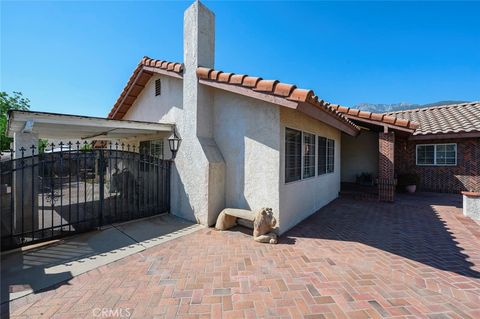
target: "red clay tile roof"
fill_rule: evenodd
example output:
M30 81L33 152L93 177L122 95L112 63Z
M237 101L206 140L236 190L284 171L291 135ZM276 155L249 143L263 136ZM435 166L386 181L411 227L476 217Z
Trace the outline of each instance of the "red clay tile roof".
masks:
M358 120L358 121L367 120L380 123L379 125L385 124L411 130L415 130L419 125L414 121L387 115L383 114L369 112L347 107L334 104L329 104L329 106L341 113L344 114L351 119Z
M141 60L134 71L109 114L107 118L120 119L123 117L135 100L137 96L141 93L146 84L154 73L161 73L177 77L181 77L183 72L183 65L184 64L153 59L146 56L141 59Z
M354 123L333 108L329 106L329 103L319 99L312 90L298 88L292 84L282 83L277 80L265 80L259 77L249 76L240 74L230 73L203 67L199 67L196 72L199 79L207 81L217 82L249 89L254 92L258 92L294 102L305 102L325 111L336 118L336 119L356 130L360 129Z
M480 101L478 102L474 102L440 106L423 108L387 113L388 116L393 116L397 118L412 121L419 123L419 128L415 131L414 135L444 134L453 133L461 133L480 132Z

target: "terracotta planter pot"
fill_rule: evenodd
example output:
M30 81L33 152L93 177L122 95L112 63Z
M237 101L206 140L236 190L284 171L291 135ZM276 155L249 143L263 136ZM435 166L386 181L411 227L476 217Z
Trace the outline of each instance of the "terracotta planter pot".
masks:
M405 187L407 188L406 189L408 193L415 193L416 189L416 185L409 185Z

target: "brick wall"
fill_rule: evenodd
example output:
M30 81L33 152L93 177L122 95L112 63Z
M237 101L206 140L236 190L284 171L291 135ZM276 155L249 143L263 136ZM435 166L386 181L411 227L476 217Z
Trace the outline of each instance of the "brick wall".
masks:
M379 133L379 177L378 175L379 199L382 201L394 201L394 164L395 136L393 132L388 133Z
M480 191L480 138L437 140L413 141L397 138L395 145L395 174L415 172L420 176L421 181L419 186L420 190L428 191L457 193L464 190L473 191ZM436 144L438 143L457 143L457 166L416 166L416 144Z

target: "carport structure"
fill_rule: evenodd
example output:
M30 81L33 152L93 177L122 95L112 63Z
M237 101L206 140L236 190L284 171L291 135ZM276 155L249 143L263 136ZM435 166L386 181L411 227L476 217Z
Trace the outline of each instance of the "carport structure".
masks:
M23 146L37 145L39 138L61 140L112 140L130 142L144 138L163 137L170 135L174 127L174 123L160 123L125 120L118 120L106 118L75 115L29 111L21 111L13 110L8 113L8 123L7 132L8 136L14 138L14 149L16 153Z
M155 123L29 111L10 111L7 132L14 140L10 158L2 160L0 168L0 193L2 240L2 249L7 249L101 227L107 224L150 216L169 211L170 199L170 160L165 160L171 155L164 156L162 144L162 156L155 155L140 148L142 142L152 140L163 140L173 133L174 123ZM44 148L39 147L39 139L47 139L49 144Z

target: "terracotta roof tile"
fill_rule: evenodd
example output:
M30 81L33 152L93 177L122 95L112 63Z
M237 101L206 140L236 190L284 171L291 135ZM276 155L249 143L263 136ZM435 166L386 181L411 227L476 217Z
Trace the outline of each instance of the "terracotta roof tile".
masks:
M275 80L260 80L254 89L256 91L267 92L271 93L273 92L275 87L279 81Z
M250 89L257 92L271 95L291 101L308 103L329 113L348 126L358 131L358 127L329 104L318 98L312 90L300 89L294 85L280 82L276 80L263 80L263 78L231 73L225 73L219 70L215 70L203 67L199 67L196 72L199 79L214 81L231 85L239 86ZM137 66L110 113L109 118L121 119L135 100L136 96L143 90L144 86L155 72L154 68L175 74L181 77L183 73L183 64L153 59L144 57Z
M275 88L274 94L277 95L286 97L289 96L296 87L295 85L283 83L278 83Z
M242 84L243 86L247 87L252 88L256 87L257 83L263 79L259 77L257 77L247 76L244 80Z
M203 78L208 79L210 75L210 74L213 70L209 68L208 68L201 67L197 68L197 75L199 78Z
M374 113L369 112L343 106L332 104L328 104L333 108L339 112L348 116L352 119L360 121L363 119L378 122L380 126L382 123L391 125L412 130L416 129L419 125L413 121L408 120L406 121L398 119L392 116L388 116L384 114Z
M220 73L218 77L218 81L220 82L224 82L228 83L229 82L232 75L232 73Z
M303 89L299 89L297 88L293 90L289 97L287 97L288 100L305 102L309 100L314 97L314 92L311 90Z
M230 79L229 83L239 85L241 85L246 77L247 77L246 75L236 74L234 74Z
M169 72L178 76L183 74L183 64L180 63L164 61L150 58L146 56L141 59L141 60L135 69L119 97L113 107L108 116L110 118L121 119L131 105L125 103L125 100L130 97L136 97L143 88L145 86L137 83L139 80L139 75L141 71L144 71L141 76L144 77L143 82L146 83L156 70L153 70L145 71L144 66L145 67L153 68ZM118 112L121 108L125 112Z
M242 87L250 89L254 91L279 97L290 101L301 102L307 102L329 113L351 127L358 129L356 125L334 109L328 106L329 104L321 100L319 100L312 90L300 89L292 84L282 83L277 80L265 80L259 77L256 77L231 73L224 73L221 71L202 67L198 67L196 72L199 79L218 82L226 83L226 77L219 76L219 74L228 74L228 84Z
M480 102L471 102L469 103L465 103L423 108L386 113L389 116L395 117L402 121L416 121L419 125L418 129L413 133L415 135L458 133L480 132Z
M218 80L218 78L221 73L223 73L222 71L212 70L213 71L209 74L209 78L213 80Z

